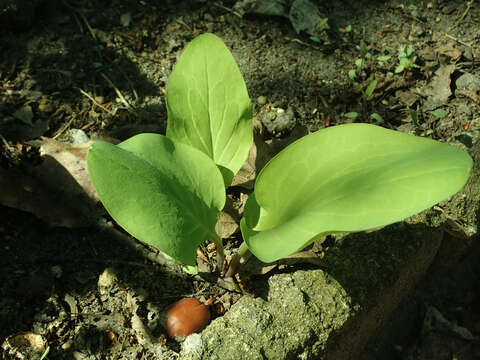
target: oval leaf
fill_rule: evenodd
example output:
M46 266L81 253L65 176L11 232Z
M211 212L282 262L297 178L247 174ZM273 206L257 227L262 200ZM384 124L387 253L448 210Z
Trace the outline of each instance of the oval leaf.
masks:
M305 247L316 235L337 232L350 232L366 230L396 222L421 211L450 196L460 190L467 180L473 162L466 152L443 143L366 124L349 124L324 129L300 139L282 151L268 163L256 180L254 195L248 199L241 225L242 233L249 248L261 261L270 262L289 255Z
M117 223L133 236L159 249L168 255L188 265L195 265L197 246L208 238L216 238L215 227L219 212L223 208L225 201L225 193L222 175L212 160L200 151L187 145L175 143L166 137L158 134L139 134L117 145L99 141L92 145L87 155L88 168L92 181L105 208Z
M194 39L186 48L174 69L168 80L166 98L168 115L167 136L173 139L192 146L202 151L216 162L224 178L225 186L229 186L234 176L245 161L253 141L252 108L245 83L233 57L228 49L218 37L212 34L203 34Z

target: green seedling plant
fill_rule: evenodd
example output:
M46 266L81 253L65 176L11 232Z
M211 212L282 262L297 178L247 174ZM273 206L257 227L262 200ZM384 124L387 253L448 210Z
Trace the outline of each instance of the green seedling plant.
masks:
M446 111L442 109L435 109L437 110L430 111L430 115L431 113L434 117L439 119L444 117L448 114L447 111Z
M328 29L328 17L324 17L326 18L321 18L321 19L316 26L316 27L318 31L322 31ZM328 45L330 43L323 41L322 40L322 39L317 36L310 36L310 40L311 40L317 43L322 43L322 41L324 45Z
M370 60L372 56L371 55L368 51L368 49L366 44L362 39L359 46L356 47L360 50L361 57L355 60L355 64L357 68L360 72L363 68L366 60ZM357 76L357 74L356 69L351 69L348 71L348 75L351 80L354 80Z
M179 262L193 267L196 263L196 249L203 241L210 240L216 242L220 253L222 241L215 228L226 199L226 189L246 159L252 143L252 107L243 78L231 53L219 38L212 34L203 34L194 39L185 49L168 81L166 96L168 119L166 136L158 134L139 134L117 145L98 141L90 147L87 157L88 169L93 183L103 204L114 220L133 236L157 248ZM254 189L248 198L240 225L244 241L239 250L239 257L248 249L263 262L272 262L302 250L319 236L340 232L356 232L376 228L402 220L448 198L461 189L468 179L472 161L467 153L447 144L367 124L356 123L330 127L307 135L287 147L270 160L257 176Z
M398 53L398 57L399 63L396 67L394 72L398 74L415 67L419 67L415 63L417 57L413 50L413 48L409 46L407 47L403 46L399 48Z

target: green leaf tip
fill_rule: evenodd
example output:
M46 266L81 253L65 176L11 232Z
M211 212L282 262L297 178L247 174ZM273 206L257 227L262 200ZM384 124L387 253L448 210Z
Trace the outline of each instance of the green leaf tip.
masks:
M307 246L316 235L337 232L351 232L367 230L402 220L446 199L460 190L468 179L473 162L466 152L444 143L399 132L368 124L348 124L324 129L303 137L283 150L266 165L257 178L254 192L247 202L241 225L242 234L251 252L262 261L271 262L292 254Z
M197 37L188 44L168 80L166 94L166 98L168 117L167 136L172 139L193 146L206 154L215 161L223 176L225 187L229 186L233 178L245 161L253 141L252 107L245 83L233 56L223 42L215 35L207 33Z
M219 211L223 208L225 201L225 192L222 176L215 164L209 157L191 146L173 142L166 137L158 134L139 134L117 145L99 141L94 143L89 150L87 156L88 169L93 183L104 206L114 220L133 236L157 248L186 265L196 265L196 248L205 240L216 236L215 227Z

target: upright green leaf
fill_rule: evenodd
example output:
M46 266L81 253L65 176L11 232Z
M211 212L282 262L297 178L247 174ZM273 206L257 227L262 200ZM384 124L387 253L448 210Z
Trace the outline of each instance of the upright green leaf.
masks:
M87 154L88 169L93 183L103 204L114 220L133 236L161 250L170 256L188 265L195 265L197 246L207 239L216 237L215 228L219 211L223 208L225 201L225 193L222 175L212 160L207 156L191 146L174 142L166 137L158 134L139 134L117 145L100 141L93 144Z
M246 159L253 140L252 113L252 108L244 81L233 57L228 49L218 37L212 34L203 34L196 38L187 46L168 80L166 97L168 116L167 136L171 138L192 146L202 151L215 161L223 175L226 186L230 185L231 181Z
M307 246L316 235L342 231L350 232L366 230L396 222L421 211L450 196L461 189L467 180L473 162L466 152L443 143L366 124L349 124L324 129L300 139L282 151L268 163L259 175L256 181L254 194L248 199L241 225L242 233L249 248L261 261L270 262L289 255Z

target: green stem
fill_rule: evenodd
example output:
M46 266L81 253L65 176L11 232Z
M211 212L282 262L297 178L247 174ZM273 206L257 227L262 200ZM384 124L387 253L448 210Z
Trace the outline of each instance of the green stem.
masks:
M246 262L246 261L250 255L248 251L248 247L245 242L244 240L236 252L237 253L235 253L225 274L224 277L232 277L237 273L239 268L241 264L242 263Z
M247 245L246 245L245 241L242 241L242 242L238 249L236 254L240 257L243 258L248 251L249 250Z

